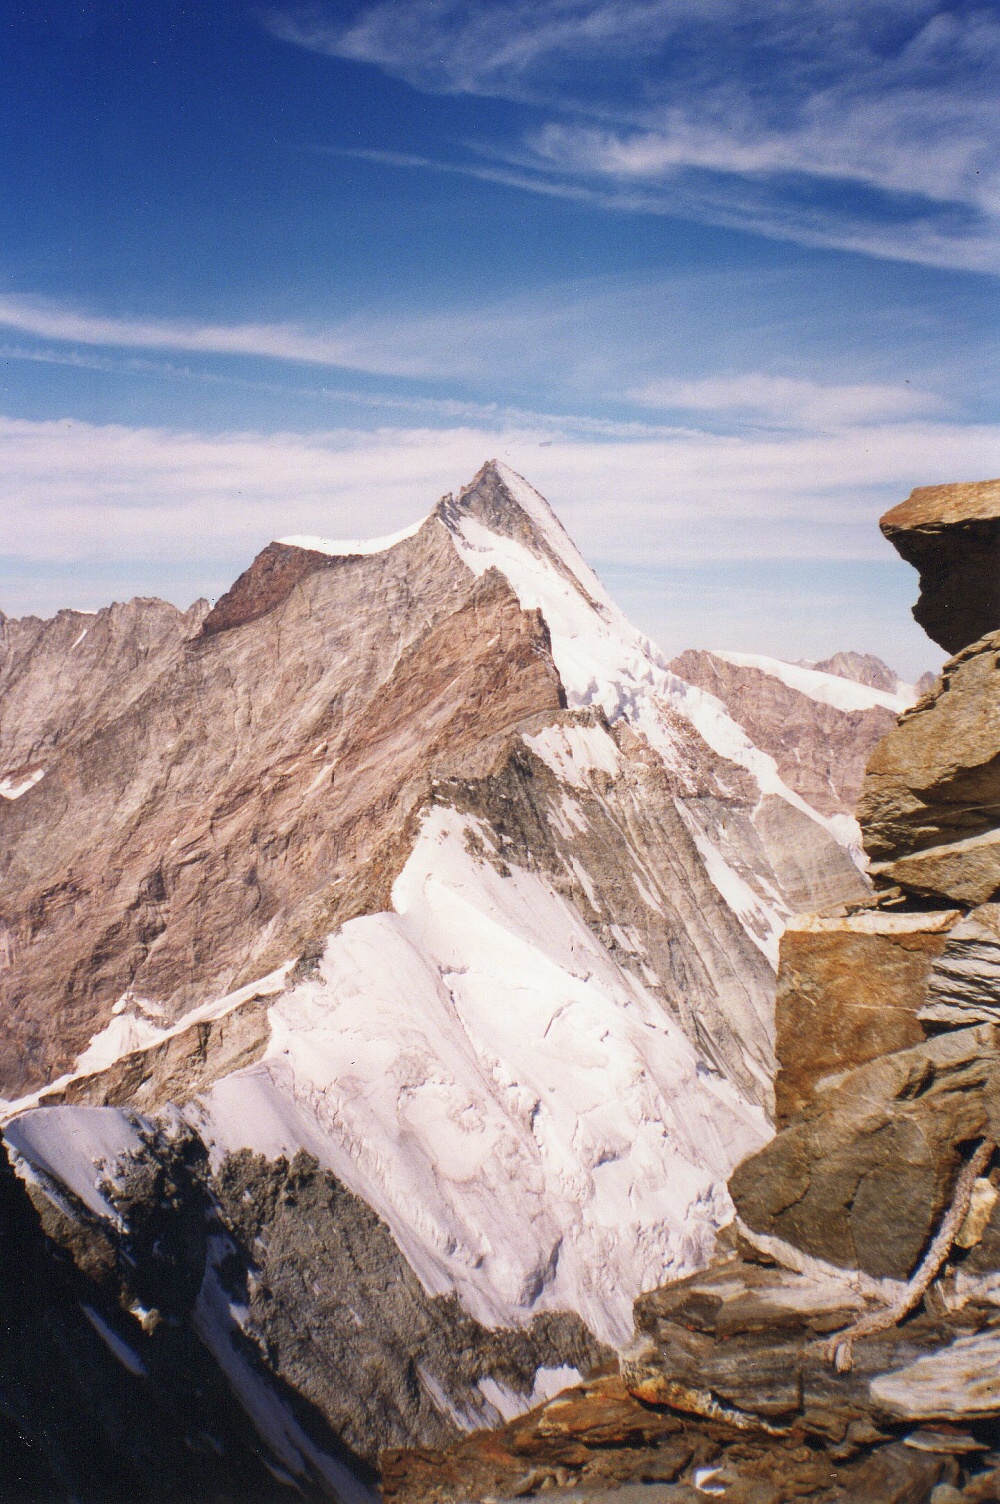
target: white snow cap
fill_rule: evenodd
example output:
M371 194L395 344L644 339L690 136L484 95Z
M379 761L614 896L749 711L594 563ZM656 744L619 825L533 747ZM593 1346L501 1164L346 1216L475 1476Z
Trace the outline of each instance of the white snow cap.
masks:
M377 554L388 550L416 534L423 525L424 518L392 534L364 540L334 540L312 535L293 535L276 540L279 544L322 553L336 557L346 557Z

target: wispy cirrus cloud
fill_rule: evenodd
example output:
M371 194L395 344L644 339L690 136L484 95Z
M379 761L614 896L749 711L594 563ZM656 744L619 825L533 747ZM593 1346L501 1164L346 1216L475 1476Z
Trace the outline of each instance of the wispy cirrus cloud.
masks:
M102 315L78 310L63 304L26 295L0 295L0 326L46 339L98 346L184 351L193 353L260 356L334 367L361 369L389 375L425 375L427 368L380 341L377 328L352 333L348 330L312 333L290 324L201 324L179 320L161 320Z
M529 191L587 195L604 206L681 215L813 244L842 246L878 255L981 270L1000 271L1000 102L994 82L1000 69L1000 17L991 6L935 0L746 0L513 0L382 0L335 15L323 7L271 10L266 23L278 37L311 50L374 65L426 92L488 96L528 105L541 119L435 165L483 176L503 163ZM493 155L493 169L475 158Z

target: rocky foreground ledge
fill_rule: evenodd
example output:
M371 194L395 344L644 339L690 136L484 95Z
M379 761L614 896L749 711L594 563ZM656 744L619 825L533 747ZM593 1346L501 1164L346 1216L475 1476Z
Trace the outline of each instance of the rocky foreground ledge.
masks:
M640 1297L635 1308L636 1338L614 1373L599 1374L495 1432L478 1432L445 1451L394 1451L383 1456L384 1496L395 1504L439 1504L524 1497L553 1489L569 1498L685 1504L715 1496L740 1504L780 1504L793 1499L860 1504L943 1504L1000 1499L1000 809L1000 481L923 489L883 519L883 531L921 572L923 594L915 614L935 639L954 654L936 684L881 742L869 765L858 810L876 890L871 899L793 921L782 942L777 1011L777 1137L738 1167L729 1184L738 1217L722 1234L708 1270Z

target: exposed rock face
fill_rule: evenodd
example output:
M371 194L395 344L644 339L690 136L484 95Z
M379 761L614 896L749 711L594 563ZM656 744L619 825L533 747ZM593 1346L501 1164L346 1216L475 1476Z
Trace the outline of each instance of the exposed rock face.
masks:
M827 1079L890 1053L922 1043L935 974L935 962L942 957L961 916L959 911L899 913L867 909L841 917L803 916L792 919L782 937L776 1001L776 1119L781 1127L813 1100L815 1086ZM978 1014L966 1014L961 1021L970 1022Z
M159 1282L157 1317L141 1303L129 1312L130 1294L118 1283L113 1242L79 1204L47 1202L48 1237L24 1188L0 1153L0 1368L3 1391L1 1488L5 1499L24 1502L79 1500L86 1504L130 1504L134 1501L273 1501L288 1499L289 1489L270 1469L258 1437L244 1412L234 1405L226 1377L181 1317L196 1296L205 1243L197 1197L187 1197L186 1213L173 1217L160 1268L173 1276ZM330 1496L303 1475L302 1493L312 1500ZM161 1196L179 1188L162 1180L156 1189ZM31 1192L42 1202L44 1194L35 1184Z
M888 735L872 756L859 804L859 817L877 881L897 884L922 896L969 905L987 902L1000 886L1000 633L994 633L965 648L946 665L936 686Z
M914 697L900 690L899 681L877 660L871 661L881 672L874 677L891 682L889 690L881 683L869 687L870 672L863 681L824 664L812 669L748 655L687 651L671 664L680 676L718 697L755 745L773 756L783 781L824 814L853 814L868 758Z
M21 798L1 803L0 903L9 960L1 978L7 1030L0 1051L0 1078L10 1096L42 1082L70 1065L125 994L152 1000L155 1016L171 1021L188 1006L253 978L306 948L317 934L384 895L400 862L393 854L438 761L447 765L533 712L558 709L563 697L540 620L522 612L507 583L495 573L477 581L467 575L434 521L424 537L365 564L311 574L283 610L208 639L175 635L169 660L143 694L93 728L86 720L35 761L45 760L45 778ZM41 695L53 672L45 654L33 656L27 671ZM414 610L415 573L429 582ZM99 652L103 619L90 630ZM5 733L17 738L17 721L4 719Z
M905 693L907 688L896 673L877 657L871 654L862 654L852 651L841 651L824 660L808 665L818 671L837 675L894 695Z
M905 559L920 571L921 596L912 614L929 635L951 654L1000 627L1000 479L990 481L919 488L881 519L881 529Z

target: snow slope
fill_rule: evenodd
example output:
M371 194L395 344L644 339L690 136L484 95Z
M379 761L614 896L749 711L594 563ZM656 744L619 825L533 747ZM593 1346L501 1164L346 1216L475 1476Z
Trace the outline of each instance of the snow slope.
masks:
M392 911L353 920L329 940L317 976L279 999L271 1008L272 1042L264 1062L217 1084L197 1109L198 1129L221 1151L247 1146L271 1156L305 1146L385 1218L412 1266L432 1294L457 1290L469 1312L489 1325L524 1321L538 1310L573 1308L605 1341L623 1341L631 1330L631 1304L637 1292L702 1265L729 1206L725 1183L733 1165L770 1135L764 1115L700 1062L691 1044L637 979L619 967L571 905L538 874L510 867L507 877L469 850L470 818L440 807L430 813L392 895Z

